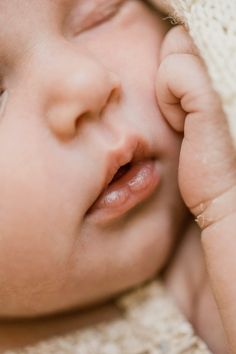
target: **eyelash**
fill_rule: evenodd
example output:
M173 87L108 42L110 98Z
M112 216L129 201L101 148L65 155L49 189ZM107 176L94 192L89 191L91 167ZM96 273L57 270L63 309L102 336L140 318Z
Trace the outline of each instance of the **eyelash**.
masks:
M99 18L100 19L93 21L95 22L91 22L91 24L85 27L85 30L87 30L94 27L99 25L105 22L110 20L116 15L116 11L111 12L113 13L108 14L103 17Z
M106 22L107 21L112 20L118 13L124 1L117 1L119 2L113 5L103 16L100 11L97 16L97 19L93 20L89 19L94 15L91 13L87 15L82 23L82 24L81 28L77 29L76 34L87 31L92 28L100 25ZM88 22L88 24L85 23Z

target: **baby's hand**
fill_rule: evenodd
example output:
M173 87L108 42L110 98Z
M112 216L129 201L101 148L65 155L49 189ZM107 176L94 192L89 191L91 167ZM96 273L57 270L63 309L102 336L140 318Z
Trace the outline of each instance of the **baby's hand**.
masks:
M231 140L220 100L213 89L204 64L200 58L194 45L189 36L181 25L172 29L167 35L163 43L160 66L158 72L156 87L158 101L164 116L172 127L177 131L183 134L183 141L180 155L179 170L179 185L184 201L194 215L202 231L202 243L205 253L207 266L213 289L230 345L232 353L236 353L236 223L236 154Z

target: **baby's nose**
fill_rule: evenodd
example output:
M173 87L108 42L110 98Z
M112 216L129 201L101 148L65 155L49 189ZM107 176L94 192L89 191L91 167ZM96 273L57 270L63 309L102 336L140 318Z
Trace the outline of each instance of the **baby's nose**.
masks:
M48 103L46 109L46 115L48 124L52 132L60 139L69 139L73 137L77 134L79 124L82 119L100 117L113 98L119 97L120 87L119 78L113 73L108 70L100 63L88 55L80 56L72 60L66 57L52 68L48 75L45 79L48 83Z

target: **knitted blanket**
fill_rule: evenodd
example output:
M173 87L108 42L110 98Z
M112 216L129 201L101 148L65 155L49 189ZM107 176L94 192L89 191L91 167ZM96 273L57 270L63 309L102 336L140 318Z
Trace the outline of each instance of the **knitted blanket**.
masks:
M205 344L195 335L191 326L181 314L163 286L161 282L153 281L153 282L117 299L116 305L123 314L121 318L87 328L62 337L56 337L31 347L16 351L7 351L3 354L211 354Z

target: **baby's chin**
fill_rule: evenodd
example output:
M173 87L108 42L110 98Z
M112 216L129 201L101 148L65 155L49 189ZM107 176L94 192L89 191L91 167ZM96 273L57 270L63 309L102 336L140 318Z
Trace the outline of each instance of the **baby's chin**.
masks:
M95 261L90 264L86 263L86 269L85 273L81 271L82 266L79 260L79 250L71 264L71 272L62 290L63 298L60 294L52 301L49 298L48 309L49 313L64 311L75 308L85 308L106 302L110 299L118 296L124 292L153 279L159 276L170 257L175 243L183 223L184 217L177 220L176 215L171 215L164 211L153 219L144 215L140 218L139 222L132 226L132 221L129 221L129 228L126 224L127 229L121 230L119 238L111 247L116 250L112 252L107 245L103 256L101 256L96 260L95 256L96 250L96 241L94 248L90 247L90 257ZM114 235L103 235L103 237L110 237L114 238ZM45 313L46 308L40 309ZM101 260L105 257L105 263Z
M40 279L36 280L33 268L27 270L28 283L22 281L21 290L17 289L11 292L11 299L5 297L5 305L1 302L0 317L9 318L34 318L68 312L83 308L87 309L92 306L104 303L126 291L158 276L168 260L183 221L181 213L177 216L171 211L164 210L154 215L155 209L151 212L147 209L145 213L137 212L137 218L131 217L122 223L116 231L110 230L107 234L96 232L96 236L92 231L87 230L86 237L94 239L94 243L84 244L83 248L84 256L80 247L74 250L66 271L52 264L48 271L51 276L51 281ZM103 238L104 244L99 239ZM108 241L110 236L110 245Z

